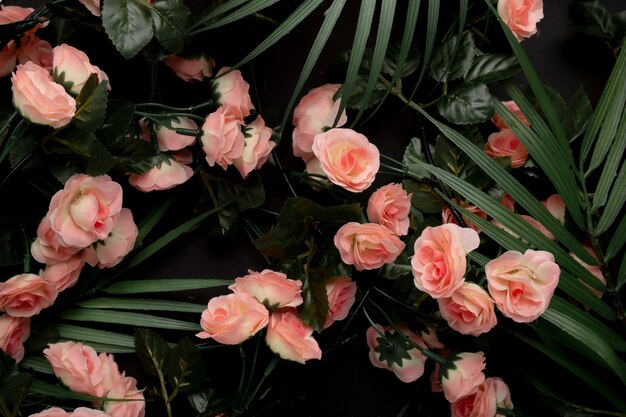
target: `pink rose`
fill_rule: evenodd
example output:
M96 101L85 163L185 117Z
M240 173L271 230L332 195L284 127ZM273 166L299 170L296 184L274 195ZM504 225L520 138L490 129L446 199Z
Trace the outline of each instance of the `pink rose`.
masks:
M275 146L275 142L270 140L272 135L272 129L266 126L262 117L259 114L253 122L245 126L244 131L244 147L241 156L233 160L233 164L237 169L243 178L246 178L252 170L261 168L268 158L270 153Z
M51 71L53 67L53 49L50 43L33 35L22 38L20 46L17 52L17 60L20 64L24 64L29 61L43 68L47 71Z
M456 198L452 198L456 203L461 205L464 209L471 213L475 214L483 219L487 219L487 214L479 208L466 202L467 201L459 202ZM446 205L442 210L442 223L453 223L459 225L456 218L453 213L452 209ZM474 224L466 218L467 217L459 212L467 227L472 229L479 233L480 233L480 229Z
M530 124L525 116L521 111L518 106L514 101L501 101L517 118L521 122L530 128ZM498 114L494 114L491 120L497 128L501 130L509 128L504 122Z
M122 187L107 175L93 177L83 174L74 174L65 184L64 189L58 191L52 198L49 206L50 224L51 229L59 235L63 245L84 248L96 241L106 239L116 223L122 207Z
M0 349L13 358L18 363L24 358L25 350L23 343L30 337L30 327L31 319L26 317L14 317L8 314L3 314L0 318Z
M358 271L376 269L388 263L394 262L405 247L405 243L402 241L388 229L381 225L373 223L360 224L356 222L349 222L341 227L336 233L334 239L334 243L339 251L342 261L349 265L354 265Z
M110 417L109 415L101 411L89 408L83 407L79 407L70 413L60 408L56 407L52 407L45 410L36 414L32 414L28 417Z
M16 66L17 62L17 50L16 45L14 40L10 40L2 49L0 52L0 78L9 75L13 70Z
M399 236L406 235L410 226L409 214L411 206L411 200L412 194L408 194L403 188L401 184L393 183L382 186L370 195L366 209L368 220L373 223L378 223L386 227L395 234Z
M555 240L555 238L553 234L538 221L532 217L528 215L519 215L519 217L541 232L546 237L551 240ZM502 228L513 235L518 236L509 230L502 227Z
M519 168L523 166L528 157L528 152L520 141L510 129L504 129L489 135L485 149L485 153L492 158L505 157L511 158L511 168Z
M8 24L22 21L26 19L30 14L34 12L34 9L29 7L11 6L0 5L0 25ZM34 35L36 31L40 28L47 26L48 22L37 24L23 34L24 37Z
M508 251L485 264L485 272L487 279L489 292L495 301L497 307L504 315L519 323L525 323L535 320L547 309L559 279L560 268L554 261L554 256L548 252L528 249L524 254L516 251Z
M235 293L245 293L255 298L258 302L262 303L268 308L296 307L303 303L301 292L302 282L299 280L294 280L288 279L286 274L268 269L258 272L248 269L248 275L236 278L234 284L227 287Z
M413 382L420 378L423 374L426 357L421 350L404 341L399 337L392 337L397 332L390 324L384 328L377 324L376 328L372 326L367 329L366 336L367 342L369 349L369 358L374 367L391 370L402 382L408 383ZM422 339L405 325L401 323L396 326L405 336L419 346L426 349L426 346ZM406 355L398 354L392 357L384 354L385 339L393 343L402 343L400 348L406 351ZM392 345L388 349L398 349L398 346ZM385 334L385 338L381 337L381 333Z
M170 124L173 129L160 125L156 126L155 133L159 150L164 152L169 151L177 151L192 145L195 143L196 138L193 136L176 133L175 129L180 128L192 130L197 130L198 126L195 121L187 117L176 117L169 120Z
M39 224L37 231L37 237L31 245L31 254L35 260L43 264L52 264L67 261L83 249L78 247L66 246L58 233L51 228L49 211Z
M579 263L599 280L606 285L606 280L599 265L590 265L585 263L579 258L571 252L569 254ZM603 296L603 292L592 287L584 281L580 280L582 282L592 291L600 298ZM587 245L583 245L584 249L595 258L597 259L596 255L592 248Z
M441 314L451 328L462 334L469 334L475 336L485 333L492 329L497 323L497 318L495 313L494 302L488 293L481 287L475 283L465 282L448 298L440 298L437 300Z
M251 114L254 109L249 93L249 84L243 78L240 70L233 70L224 75L223 74L231 68L229 67L222 67L218 72L212 83L213 89L217 97L216 101L218 105L223 106L228 109L228 112L234 115L240 120L242 120Z
M520 43L524 38L528 38L537 33L537 23L544 17L543 10L543 0L498 0L497 9L499 15Z
M129 252L133 249L138 233L138 229L133 219L132 212L127 208L122 208L117 223L106 239L96 242L84 250L83 255L84 260L92 266L97 266L101 269L113 267L120 263Z
M53 284L57 291L60 292L75 285L78 280L80 274L85 263L82 257L82 254L78 254L65 261L61 261L53 264L46 265L45 269L40 271L40 275L47 281Z
M418 289L429 294L433 298L450 297L454 291L463 284L467 266L466 258L467 254L479 246L480 240L477 232L470 228L462 228L455 224L449 223L434 227L426 227L414 245L414 254L411 258L411 263L414 279L414 283Z
M503 414L498 413L498 408L503 409L513 409L513 405L511 401L509 389L505 382L500 378L495 377L493 378L486 378L484 382L478 386L478 389L472 394L461 398L455 402L451 403L451 417L504 417Z
M31 317L37 314L42 310L52 305L57 297L58 293L53 284L38 275L27 273L17 275L0 284L0 309L14 317Z
M111 89L108 80L108 76L96 66L91 64L87 55L82 51L67 44L62 44L53 48L53 69L55 76L61 79L70 86L70 92L75 95L79 94L88 78L94 73L98 75L99 82L107 80L107 88Z
M380 166L380 154L378 148L374 145L363 135L351 129L335 128L315 136L312 147L313 154L319 159L323 171L331 182L353 192L361 192L368 188L373 182Z
M507 193L505 193L502 197L500 201L500 204L512 211L515 211L515 201L511 195Z
M253 297L244 293L233 293L212 298L208 303L207 309L202 314L200 324L204 331L195 335L201 339L211 338L220 343L230 345L235 345L241 343L251 337L268 324L269 320L269 311Z
M123 373L111 377L107 382L107 397L128 400L130 401L106 401L103 405L103 409L109 417L145 417L145 399L143 391L137 388L137 382L135 378L127 376Z
M105 377L105 370L103 366L103 362L107 356L102 352L99 356L92 347L79 343L71 341L52 343L48 344L48 348L43 350L44 355L50 364L57 378L72 391L97 396L104 396L108 391L108 387L103 385L103 381Z
M563 225L565 224L565 219L566 207L562 198L559 194L553 194L545 200L541 202L548 211Z
M174 156L167 161L163 161L159 167L155 166L148 171L142 174L131 173L129 177L129 184L135 188L143 192L161 191L171 189L179 185L184 183L193 176L193 169L185 164L180 162Z
M326 280L326 292L328 301L329 309L326 321L323 328L326 329L336 321L342 320L346 318L351 308L355 301L357 286L350 277L337 277Z
M212 167L216 163L226 170L230 164L231 165L235 159L240 158L244 150L244 135L242 131L243 122L224 107L222 106L212 113L208 115L202 127L203 135L202 133L201 140L208 164Z
M101 16L100 5L100 0L79 0L79 2L85 6L93 16Z
M313 329L307 326L297 315L293 309L284 309L284 310L272 312L270 316L269 323L265 340L270 349L283 359L298 362L302 364L311 359L321 359L322 352L317 342L312 335Z
M333 98L341 86L341 84L327 84L311 89L306 95L302 97L298 104L295 108L292 121L294 126L292 134L292 144L294 156L300 157L307 161L313 156L312 146L315 135L321 133L332 127L339 109L341 99L333 100ZM336 127L343 126L347 121L345 108L338 121Z
M175 55L171 55L164 58L163 62L173 71L176 76L187 82L200 81L207 77L211 77L215 63L213 59L209 57L201 56L194 58L185 58Z
M43 68L30 61L19 65L11 78L14 105L21 115L33 123L47 125L56 128L60 128L71 122L76 110L76 101L65 90L61 85L54 82L51 75Z
M440 381L445 396L448 401L452 403L463 397L471 394L475 392L485 379L483 371L486 367L485 363L484 352L478 352L474 353L468 352L463 352L449 357L445 365L442 366L440 372Z

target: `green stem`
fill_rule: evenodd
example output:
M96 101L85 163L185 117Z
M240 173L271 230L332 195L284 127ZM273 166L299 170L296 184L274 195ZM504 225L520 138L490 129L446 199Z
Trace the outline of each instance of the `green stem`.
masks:
M241 408L234 410L235 414L240 414L244 412L249 406L256 397L261 387L267 378L269 377L273 370L279 359L277 356L274 356L267 366L264 372L262 377L255 388L252 394Z
M212 100L201 103L197 105L186 107L174 107L158 103L149 102L147 103L140 103L136 104L136 108L153 107L175 112L184 112L191 113L199 109L210 106L213 106L214 104Z
M203 123L205 120L205 118L198 116L194 114L181 112L171 113L151 113L134 110L136 114L152 121L169 129L174 130L176 129L171 124L163 122L162 118L185 117L196 120Z
M245 389L243 398L245 399L246 398L251 387L252 381L258 358L258 354L260 345L260 342L262 338L261 335L257 335L257 337L251 368L250 372L250 376L247 382Z

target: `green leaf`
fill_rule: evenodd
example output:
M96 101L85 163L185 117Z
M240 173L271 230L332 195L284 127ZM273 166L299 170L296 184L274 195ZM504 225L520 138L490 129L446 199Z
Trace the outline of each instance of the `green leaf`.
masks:
M138 221L137 226L139 231L134 248L135 250L141 247L145 238L159 222L174 202L177 194L175 192L170 198L163 200L139 222Z
M461 78L472 64L475 56L475 45L471 32L465 30L459 39L458 35L455 35L439 46L434 52L429 66L430 74L436 81L442 82L446 82Z
M404 179L402 182L403 186L407 193L412 194L411 199L412 205L421 211L428 214L434 214L441 213L444 206L444 202L434 191L432 185L426 183L408 179Z
M608 244L605 254L605 260L607 261L615 256L619 252L626 242L626 216L622 216L622 217L611 238Z
M571 7L574 12L574 17L575 29L582 32L605 39L612 39L619 41L625 32L624 24L620 22L617 15L612 15L609 10L596 0L592 1L577 1L572 2Z
M155 332L148 329L136 328L134 332L135 349L140 362L144 370L148 375L157 376L161 375L170 356L170 349L167 343L160 335Z
M465 82L471 81L475 83L483 83L487 84L504 79L509 78L521 70L515 56L507 54L484 54L476 57L464 75Z
M484 84L464 83L459 86L445 95L438 101L437 106L439 113L449 121L456 124L475 124L487 120L492 116L494 111L488 87Z
M133 57L152 39L153 33L153 28L151 15L149 9L142 1L136 0L104 0L102 10L102 24L107 35L118 51L122 54L125 59L129 59Z
M132 336L115 332L89 328L86 327L60 323L56 325L57 330L60 338L71 340L84 342L89 345L94 342L113 345L121 347L134 347L134 340Z
M49 362L43 357L39 357L27 356L20 362L19 366L24 369L33 370L42 373L51 375L55 374Z
M265 201L266 196L263 183L259 174L253 172L246 180L238 183L223 181L217 181L217 186L219 198L219 202L223 204L229 201L234 200L237 206L241 210L246 210L261 206Z
M255 1L250 1L245 5L237 10L223 17L214 20L214 22L207 25L204 29L214 29L237 21L250 16L278 2L280 0L259 0ZM223 14L229 9L225 7L217 13L210 13L207 17L213 17L219 14ZM241 2L235 1L230 1L236 5L242 4ZM198 23L203 23L207 20L206 17Z
M164 371L170 386L176 391L183 393L188 392L194 392L199 389L205 377L205 365L201 355L191 339L186 336L170 351L169 357L165 365Z
M35 378L33 378L29 391L32 394L37 394L57 399L64 399L73 400L90 401L88 402L105 400L112 401L144 401L142 400L133 400L121 398L105 397L98 397L74 392L60 385L53 385Z
M324 276L321 274L312 272L303 277L302 295L303 301L300 317L307 325L317 331L321 331L326 321L329 308Z
M89 156L84 163L85 171L86 174L92 176L97 176L107 174L115 166L115 159L110 153L94 135L94 140L90 140L88 150Z
M72 125L88 133L94 132L100 126L104 120L106 115L108 93L107 88L108 81L98 82L98 74L92 73L85 83L80 93L76 99L76 111L72 121Z
M79 307L93 309L119 309L132 310L186 312L191 313L200 313L206 309L206 305L178 301L162 300L158 299L118 298L103 297L88 300L78 303Z
M612 144L604 164L593 198L591 211L594 211L606 204L610 189L616 176L617 171L626 147L626 115L621 120L615 139ZM621 185L616 183L613 187L613 190L620 190Z
M428 170L421 168L421 165L413 163L413 159L417 159L423 162L427 162L424 155L425 155L424 151L422 148L423 144L421 139L415 137L410 140L409 144L405 149L403 156L402 162L413 174L423 178L426 178L430 176L430 174ZM435 153L434 147L432 145L428 144L431 155Z
M30 125L27 130L23 131L21 137L14 137L13 133L9 138L0 158L0 163L3 159L8 151L9 159L12 168L15 168L30 156L28 155L39 150L41 145L42 140L48 132L48 128L42 126ZM22 126L26 127L26 122ZM15 133L17 129L13 131Z
M65 320L76 321L84 321L135 326L139 323L145 327L150 327L162 329L169 329L187 331L200 331L200 326L196 323L192 323L179 320L139 313L124 312L117 310L101 310L79 309L69 309L59 313L58 317Z
M184 35L191 21L191 12L182 0L158 0L151 5L150 12L154 26L154 35L165 48L174 53L179 53L184 49L185 43Z
M109 294L120 294L120 295L144 293L151 293L181 291L195 290L225 286L232 284L232 280L204 279L160 279L156 280L137 280L117 282L101 290Z
M616 291L619 291L626 283L626 256L624 256L622 260L621 264L619 268L618 275L616 281Z
M589 123L593 113L593 109L589 100L582 87L582 85L576 92L570 102L564 117L564 127L567 137L570 142L578 138L582 134Z
M134 104L127 100L116 98L110 98L108 104L105 117L103 122L98 129L96 133L98 137L104 138L106 144L112 143L124 136L131 127L131 122L134 115Z
M422 66L417 80L408 99L412 99L417 91L430 64L436 36L439 17L440 0L430 0L428 3L428 8L426 32L426 36L424 48L424 57L422 61Z
M612 189L613 190L609 196L603 212L595 228L595 232L598 234L602 234L603 232L607 231L619 214L626 200L626 162L623 162Z

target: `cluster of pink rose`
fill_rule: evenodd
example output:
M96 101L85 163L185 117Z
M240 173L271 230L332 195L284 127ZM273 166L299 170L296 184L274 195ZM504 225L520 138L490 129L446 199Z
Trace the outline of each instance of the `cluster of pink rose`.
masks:
M284 273L266 269L260 272L249 270L247 275L236 278L233 284L228 287L232 293L212 298L208 303L207 308L202 314L200 323L203 330L195 336L203 339L210 338L222 344L235 345L242 343L263 329L267 329L265 340L269 348L282 359L304 363L309 359L321 359L322 351L313 336L314 330L300 319L298 307L303 303L301 281L289 279ZM356 284L348 277L336 277L326 281L326 290L329 308L324 330L336 321L345 319L355 300Z

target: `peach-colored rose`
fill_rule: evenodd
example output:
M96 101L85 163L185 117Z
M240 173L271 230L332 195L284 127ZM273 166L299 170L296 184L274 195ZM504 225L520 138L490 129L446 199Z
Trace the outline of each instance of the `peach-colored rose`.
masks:
M563 225L565 224L565 219L566 207L562 198L559 194L553 194L545 200L541 202L548 211Z
M116 223L122 207L122 187L107 175L93 177L83 174L75 174L67 180L63 189L58 191L52 198L49 206L50 226L60 237L63 245L84 248L96 241L106 239Z
M45 269L40 271L40 275L47 281L53 284L58 292L60 292L75 285L78 280L80 274L85 263L83 259L83 253L76 255L65 261L61 261L53 264L46 265Z
M107 88L111 89L108 80L108 76L96 66L91 64L87 55L82 51L67 44L62 44L53 48L53 69L55 76L61 78L69 87L71 93L75 95L79 94L88 78L94 73L98 75L99 82L107 81Z
M484 265L487 279L489 292L495 301L497 307L504 315L519 323L524 323L532 321L539 317L547 308L558 283L560 274L560 268L554 261L554 256L548 252L528 249L524 254L516 251L508 251Z
M549 239L551 240L555 240L555 238L553 234L544 226L538 221L532 217L528 215L519 215L520 218L525 221L538 230L545 236ZM516 234L507 229L505 229L505 230L513 235L517 236Z
M96 351L91 347L82 343L71 341L50 343L47 348L43 350L44 355L52 367L55 374L61 381L66 386L73 391L96 396L104 396L108 391L108 386L103 385L103 381L105 377L105 371L103 363L107 354L101 353L99 356Z
M218 342L223 344L234 345L241 343L251 337L268 324L269 320L269 311L253 297L244 293L232 293L212 298L208 303L207 308L202 314L200 324L204 331L196 334L196 336L203 339L211 338Z
M451 403L456 401L463 397L474 393L478 388L478 386L484 382L485 378L483 371L486 367L484 353L482 352L462 352L448 357L448 362L441 366L440 375L440 380L443 391L446 398Z
M235 279L234 283L227 287L235 293L244 293L253 297L259 302L264 304L268 308L296 307L304 303L301 295L302 283L300 280L294 280L288 279L286 274L268 269L265 269L260 272L249 270L247 275Z
M498 413L498 408L503 409L513 409L513 405L511 401L509 388L501 378L495 377L491 378L486 378L484 382L478 386L477 391L456 401L451 404L451 417L504 417L503 414Z
M502 104L504 104L519 120L521 122L527 126L531 126L529 122L525 116L521 111L518 106L514 101L502 101ZM494 114L491 119L491 120L495 125L500 130L509 128L498 114Z
M313 329L307 326L298 316L293 308L288 308L283 310L272 312L270 316L269 323L265 340L271 350L283 359L297 362L303 364L308 360L313 359L321 359L322 352L317 342L313 337Z
M32 414L28 417L110 417L109 415L102 411L97 410L85 407L77 407L73 412L68 412L60 408L56 407L52 407L45 410L36 414Z
M329 308L327 319L323 327L325 329L329 327L333 322L345 319L355 301L357 286L355 282L349 277L337 277L326 280L326 291Z
M460 202L460 204L464 209L484 219L487 219L487 214L476 206L470 204L466 201ZM459 224L450 207L446 205L442 210L442 223L453 223L459 225ZM480 229L474 224L466 218L466 216L461 214L461 218L465 221L466 226L480 233ZM454 198L453 199L458 205L459 203L458 199Z
M11 6L0 5L0 25L8 24L17 22L25 20L30 14L34 12L34 9L29 7ZM48 22L40 23L35 25L30 29L22 34L26 36L34 35L37 30L46 26L47 26Z
M202 133L201 140L208 164L213 167L216 163L226 170L230 164L231 165L235 159L240 158L244 150L245 137L242 130L243 122L234 115L229 112L225 107L221 106L214 112L208 115L202 127Z
M302 97L298 104L295 108L292 121L294 126L292 134L292 146L294 156L303 158L307 162L313 155L312 146L315 135L323 132L333 126L340 105L341 99L333 100L333 98L341 86L341 84L327 84L311 89L306 95ZM347 121L345 108L338 121L336 127L342 127Z
M319 160L323 171L331 182L353 192L361 192L368 188L373 182L380 166L380 154L378 148L363 135L351 129L341 128L334 128L315 136L312 147L313 153Z
M31 319L26 317L14 317L8 314L4 314L0 316L0 349L13 358L18 363L24 358L25 350L23 343L30 337L30 327Z
M391 371L403 382L408 383L413 382L420 378L423 374L426 357L421 350L411 345L407 342L402 342L399 336L392 336L397 332L390 324L384 328L380 325L376 323L376 328L372 326L367 329L366 338L369 349L369 357L372 365L378 368L387 369ZM426 345L421 338L404 324L401 323L396 326L406 337L419 346L426 349ZM394 355L399 361L395 361L388 355L384 355L385 338L389 341L392 340L396 343L402 343L402 346L392 345L389 349L396 349L400 348L405 349L407 355ZM381 337L382 332L386 338Z
M507 193L505 193L502 197L500 201L500 204L512 211L515 211L515 201L511 195Z
M479 246L480 240L477 232L470 228L463 228L455 224L450 223L434 227L426 227L414 245L414 254L411 258L411 263L415 284L418 289L427 293L434 298L450 297L454 291L463 284L467 266L466 258L467 254Z
M270 140L272 135L272 129L266 126L262 117L259 114L253 122L245 126L244 131L244 147L241 156L233 160L233 164L237 169L243 178L246 178L252 170L261 168L268 158L270 153L277 143Z
M33 123L47 125L56 128L62 127L71 122L76 110L76 101L65 90L61 85L54 82L49 72L31 61L18 65L11 78L14 105L21 115Z
M451 328L462 334L469 334L475 336L485 333L492 329L497 323L497 318L495 313L494 302L488 293L481 287L475 283L465 282L448 298L440 298L437 300L441 314Z
M507 157L511 158L511 168L519 168L523 166L528 157L528 152L520 141L510 129L501 129L503 130L490 134L486 142L485 153L492 158L503 157Z
M187 82L202 81L207 77L211 77L213 73L213 69L215 65L215 61L210 57L201 56L194 58L186 58L174 55L165 57L163 61L174 73L178 77Z
M177 157L172 157L167 161L163 161L159 167L155 166L148 171L142 174L131 173L129 177L129 184L135 188L143 192L161 191L171 189L179 185L184 183L193 176L193 169L187 165L178 161Z
M16 44L14 40L10 40L2 49L0 52L0 78L9 75L17 65L17 51Z
M373 223L360 224L356 222L349 222L342 226L335 235L334 239L334 243L340 253L342 261L349 265L354 265L358 271L376 269L388 263L394 262L405 247L405 243L385 227L381 225Z
M368 201L366 212L369 221L373 223L378 223L386 227L395 234L399 236L406 235L410 226L409 214L411 206L411 200L412 194L408 194L399 183L391 183L381 187L372 193Z
M587 264L581 260L574 254L572 252L568 253L579 263L599 280L606 285L606 280L599 265L591 265ZM603 291L595 289L585 282L580 280L600 298L603 296ZM587 245L583 245L584 249L595 258L597 259L595 253L591 247Z
M117 223L106 239L96 242L84 250L83 255L83 259L92 266L97 266L101 269L113 267L120 263L129 252L133 249L138 233L138 229L133 219L132 212L127 208L122 208Z
M195 143L196 138L193 136L176 133L175 129L180 128L192 130L197 130L198 126L195 121L187 117L176 117L169 120L170 124L174 130L168 128L168 127L160 125L156 126L155 133L159 150L164 152L169 151L177 151L192 145Z
M124 372L119 374L113 374L113 378L105 378L106 387L108 388L106 393L108 397L117 399L132 400L130 401L106 401L103 405L103 409L109 417L145 417L145 399L143 389L138 389L136 378L125 376ZM110 361L112 361L112 357L109 355Z
M0 310L4 311L14 317L31 317L37 314L42 310L52 305L57 297L58 293L53 284L38 275L27 273L23 273L15 276L0 284Z
M17 60L20 65L30 61L43 68L47 71L51 71L53 67L53 49L50 43L33 35L22 38L19 49L17 51Z
M213 89L216 96L216 103L228 109L228 112L234 115L240 120L242 120L251 114L254 109L249 93L249 84L243 78L240 70L233 70L224 75L223 74L231 68L229 67L222 67L218 72L212 83Z
M497 9L499 15L520 43L524 38L528 38L537 33L537 23L544 17L543 10L543 0L498 0Z
M67 261L83 249L78 247L66 246L58 233L51 228L49 211L39 224L37 231L37 237L31 245L31 254L35 260L43 264L52 264Z
M439 341L437 333L435 329L431 328L425 328L419 332L420 336L424 341L429 349L433 349L442 350L446 348L444 344Z
M101 16L100 6L102 1L98 0L79 0L79 2L85 6L93 16Z

